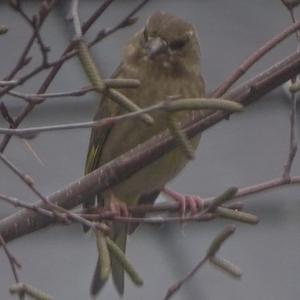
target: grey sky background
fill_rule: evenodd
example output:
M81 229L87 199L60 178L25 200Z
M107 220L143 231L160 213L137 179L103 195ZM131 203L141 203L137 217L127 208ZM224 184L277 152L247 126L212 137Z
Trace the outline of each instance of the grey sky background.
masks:
M296 299L300 292L299 226L300 222L299 186L282 188L244 199L246 210L259 216L261 222L255 226L238 224L237 232L223 247L219 254L235 263L243 270L243 278L237 282L207 264L173 299L233 300L272 299ZM200 195L204 197L218 194L230 186L246 186L280 176L287 155L289 100L282 88L278 88L258 103L247 108L244 112L218 124L204 133L196 158L169 186L180 192ZM106 77L119 65L122 48L129 36L142 27L147 17L155 11L162 10L178 15L194 24L198 31L202 52L202 67L208 90L212 89L248 55L270 38L290 24L288 14L279 1L258 0L246 1L229 0L191 1L152 0L138 15L140 19L134 26L121 30L93 48L93 54ZM49 293L56 299L89 299L88 291L97 255L95 242L92 236L83 234L79 225L67 226L54 226L16 240L8 246L23 264L21 279ZM207 223L179 225L143 226L129 239L127 255L146 282L143 288L136 288L127 280L124 299L163 299L168 287L186 274L203 256L210 242L228 221L220 220ZM46 196L82 175L90 130L83 129L73 131L42 133L30 142L44 164L38 163L21 140L13 138L5 153L17 166L34 178L36 185ZM24 127L91 120L98 96L90 94L83 97L51 100L36 109L24 123ZM0 4L0 23L9 26L9 33L0 37L1 78L7 74L20 54L31 31L3 0ZM59 55L73 35L71 23L66 22L65 17L69 10L69 1L62 1L49 18L42 31L45 42L51 46L51 59ZM76 58L65 65L48 91L64 91L77 89L87 83ZM0 163L0 192L28 201L37 200L31 193L4 165ZM139 1L115 1L87 36L91 39L100 28L112 26ZM243 81L296 50L295 38L292 37L274 50L247 73ZM6 258L1 250L0 255L0 299L16 299L7 293L13 278ZM82 21L99 5L99 1L80 1ZM119 299L112 285L108 284L98 299ZM43 74L18 90L29 92L34 92L43 78ZM15 115L24 103L5 97L3 100ZM0 202L0 218L16 210ZM292 174L300 175L300 159L297 155ZM27 11L35 11L37 1L26 1ZM33 52L33 61L38 62L38 48ZM4 122L0 117L0 125L5 126Z

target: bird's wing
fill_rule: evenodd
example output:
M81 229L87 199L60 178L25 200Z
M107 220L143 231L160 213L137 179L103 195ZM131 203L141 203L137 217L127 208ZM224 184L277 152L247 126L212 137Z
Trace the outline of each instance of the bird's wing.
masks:
M113 128L113 124L98 128L92 128L90 137L89 146L86 159L85 168L85 174L87 174L98 168L103 148L111 130ZM117 115L119 110L117 109L113 109L111 104L111 100L106 97L102 97L102 98L99 104L96 112L93 119L94 121L102 119L108 117L112 117ZM121 76L122 65L120 65L115 71L111 77L112 78L116 78Z
M98 128L92 128L90 138L88 150L86 158L85 167L85 174L92 172L100 166L101 156L104 146L111 131L114 125L113 124ZM108 117L112 117L118 114L120 109L118 105L112 105L111 100L104 96L103 96L99 103L95 114L93 120L99 120ZM95 197L90 198L85 201L83 205L84 208L88 208L93 206L95 202ZM122 77L122 64L120 64L111 77L112 78Z

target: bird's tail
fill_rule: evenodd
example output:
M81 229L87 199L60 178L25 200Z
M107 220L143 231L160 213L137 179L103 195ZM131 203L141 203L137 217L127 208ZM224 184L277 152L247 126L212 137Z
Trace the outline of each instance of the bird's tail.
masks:
M104 285L107 280L108 279L105 279L101 278L100 273L100 262L101 264L100 258L98 258L95 270L94 271L94 272L90 288L90 293L92 297L95 297L99 292Z
M119 294L122 295L124 294L124 269L123 267L113 254L111 254L111 268L113 281L116 288ZM112 226L114 227L112 231L113 233L113 240L122 251L125 255L126 250L126 246L128 230L128 225L126 224L116 223Z
M118 292L122 296L124 293L124 269L120 262L114 255L110 250L109 252L111 267L111 271L114 284ZM126 247L126 242L127 238L128 228L127 224L116 223L112 225L111 232L111 238L122 251L125 255ZM101 265L101 257L99 256L96 267L94 273L90 289L90 293L92 296L96 296L104 285L108 278L109 277L101 278L100 273Z

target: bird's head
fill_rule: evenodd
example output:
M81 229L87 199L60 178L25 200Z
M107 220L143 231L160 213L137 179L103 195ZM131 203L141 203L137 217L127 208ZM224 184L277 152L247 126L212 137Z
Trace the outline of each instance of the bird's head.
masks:
M132 59L139 63L154 64L167 69L183 69L187 71L198 71L200 62L200 50L196 32L193 26L184 20L180 18L164 12L157 12L148 18L148 19L144 28L136 34L127 47L126 51L127 57Z

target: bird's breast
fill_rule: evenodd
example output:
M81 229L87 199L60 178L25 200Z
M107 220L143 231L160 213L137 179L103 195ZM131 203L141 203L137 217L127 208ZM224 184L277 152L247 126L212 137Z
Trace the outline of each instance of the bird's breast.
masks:
M152 105L158 102L165 101L168 96L177 96L181 98L189 98L202 96L202 90L201 83L196 76L176 76L165 70L165 71L155 67L144 67L137 70L124 70L122 78L138 78L142 84L136 89L123 89L122 92L139 106L144 108ZM145 192L150 192L155 189L163 187L167 182L177 175L179 171L183 168L187 161L181 149L177 148L153 163L144 168L114 188L114 192L121 198L126 198L125 201L129 201L128 198L135 198ZM124 120L116 124L110 132L103 149L101 160L101 165L117 157L142 143L168 128L167 117L167 112L159 111L151 113L156 123L152 126L146 125L139 119L130 119ZM178 112L174 115L178 121L186 121L194 117L193 111L185 111L183 112ZM198 142L199 137L193 140L195 148Z

